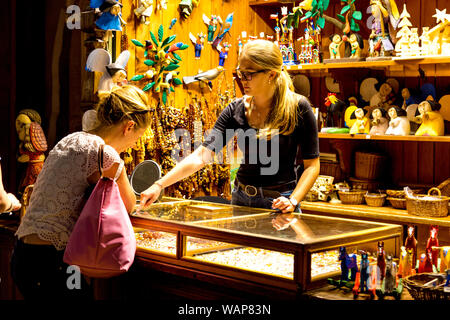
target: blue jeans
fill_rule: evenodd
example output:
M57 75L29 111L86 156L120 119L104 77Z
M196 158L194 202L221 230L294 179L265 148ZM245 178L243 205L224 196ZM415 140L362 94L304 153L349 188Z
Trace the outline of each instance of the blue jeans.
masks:
M253 207L259 208L272 209L272 203L275 198L269 197L263 197L258 194L252 197L247 195L244 191L235 184L232 194L231 204L234 205ZM292 194L293 190L288 190L279 194L287 198ZM300 207L296 207L298 208L294 211L301 213Z

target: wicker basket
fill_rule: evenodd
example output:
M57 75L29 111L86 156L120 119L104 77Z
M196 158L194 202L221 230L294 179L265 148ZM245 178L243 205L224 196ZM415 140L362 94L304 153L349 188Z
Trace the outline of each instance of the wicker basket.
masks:
M450 293L444 291L442 286L438 285L445 281L445 277L443 276L441 277L431 273L421 273L419 274L411 275L406 277L402 280L404 285L408 290L410 294L414 299L419 300L450 300ZM436 287L426 287L423 285L435 279L439 279L437 281Z
M378 179L383 172L386 160L386 156L381 154L373 153L355 152L355 176L359 179L363 179L374 180Z
M320 161L320 175L334 176L334 182L340 182L344 180L344 176L339 163L326 161Z
M339 197L342 203L345 204L362 204L364 200L364 195L367 191L338 191Z
M441 191L441 195L444 196L450 197L450 178L443 182L438 186L436 187Z
M405 191L403 190L395 190L390 189L386 190L386 195L387 193L388 197L395 198L405 198ZM411 189L411 190L413 194L417 194L423 191L421 190L423 189Z
M441 196L440 190L437 188L431 188L426 195L417 195L413 198L406 196L406 207L409 214L417 216L430 217L446 217L448 214L448 206L450 197ZM433 196L430 198L432 191L436 191L438 194L437 196Z
M379 189L380 189L380 182L375 180L368 180L366 179L364 180L351 177L349 179L351 186L353 190L358 190L375 191Z
M398 198L388 197L387 200L391 203L392 207L396 208L397 209L406 209L406 199L404 198Z
M376 193L366 193L364 196L367 205L376 207L380 207L384 205L386 197L386 194Z

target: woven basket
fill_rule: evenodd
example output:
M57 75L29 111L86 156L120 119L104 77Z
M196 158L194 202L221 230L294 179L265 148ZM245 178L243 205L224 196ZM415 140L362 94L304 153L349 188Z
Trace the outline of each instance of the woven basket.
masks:
M402 280L403 284L408 290L410 294L414 299L419 300L450 300L450 293L444 291L442 286L438 287L424 287L424 283L425 284L437 278L438 280L437 286L445 281L445 277L440 277L435 275L431 273L422 273L418 274L412 275L406 277Z
M362 204L364 200L364 195L367 191L338 191L339 197L342 203L345 204Z
M386 195L387 193L388 197L395 198L405 198L405 191L403 190L395 190L390 189L386 190ZM423 191L421 190L423 189L411 189L411 190L413 194L417 194Z
M332 162L326 161L321 161L320 164L320 175L334 176L334 182L340 182L344 180L344 176L339 164L339 163Z
M406 199L404 198L398 198L388 197L387 200L391 203L392 207L396 208L397 209L406 209Z
M365 200L368 206L380 207L384 205L386 197L386 194L374 193L368 193L364 195Z
M438 186L436 187L441 191L441 195L444 196L450 197L450 178L443 182Z
M378 179L383 172L386 160L386 156L380 154L374 153L355 152L355 176L359 179L363 179L374 180Z
M406 207L409 214L417 216L430 217L446 217L448 214L448 206L450 197L441 196L440 190L437 188L431 188L426 195L416 195L417 198L411 198L406 195ZM433 196L432 199L427 198L431 196L432 191L436 191L438 194L437 196Z
M379 189L380 189L380 182L375 180L359 179L351 177L350 176L349 180L353 190L358 190L375 191Z

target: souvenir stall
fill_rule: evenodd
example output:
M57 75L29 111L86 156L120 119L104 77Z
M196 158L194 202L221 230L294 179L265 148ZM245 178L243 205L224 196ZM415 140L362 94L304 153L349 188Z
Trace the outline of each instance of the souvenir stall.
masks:
M70 99L66 131L88 130L97 117L92 109L100 93L127 83L140 87L147 95L154 110L152 123L136 145L121 154L134 191L138 195L202 143L221 111L244 91L236 72L238 57L245 43L258 39L274 41L282 53L284 67L292 78L295 91L311 101L319 132L320 154L320 175L300 205L302 213L281 218L279 213L269 210L229 205L231 194L241 155L236 148L224 148L221 159L166 189L158 201L145 210L136 207L131 218L137 241L135 269L130 275L130 290L117 293L123 297L150 297L156 293L169 298L231 298L277 297L285 299L450 299L450 71L450 2L446 0L370 0L252 0L248 1L228 0L79 0L75 4L79 9L78 19L67 19L63 37L71 37L71 51L77 51L78 61L72 64L78 86ZM16 113L17 159L23 172L17 188L24 205L17 219L23 217L37 174L59 134L54 113L55 100L48 110L25 109ZM4 259L8 257L16 220L9 218L0 223L1 236L8 245L0 251ZM98 297L109 297L110 283L98 282ZM277 220L290 222L276 229ZM49 92L53 96L58 89L55 84ZM80 27L69 31L71 23ZM299 152L296 163L303 163ZM5 295L15 295L12 288Z

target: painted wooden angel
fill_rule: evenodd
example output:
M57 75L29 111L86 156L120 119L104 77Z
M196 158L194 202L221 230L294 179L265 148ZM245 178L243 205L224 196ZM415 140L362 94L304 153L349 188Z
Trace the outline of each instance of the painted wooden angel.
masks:
M405 136L410 134L410 123L407 117L406 111L396 106L392 106L388 111L389 118L390 116L389 126L385 133L387 135L394 135Z
M121 14L122 5L119 1L113 0L90 0L90 8L98 9L101 13L95 23L98 28L103 30L107 30L122 31L122 25L125 25L126 23L122 18L122 12Z
M391 32L389 28L390 26L395 30L397 26L400 16L395 0L370 0L370 7L373 18L372 27L372 31L369 37L369 41L370 47L369 51L370 57L391 56L394 50L394 46L391 39L392 39Z
M138 8L135 9L134 12L137 18L140 19L141 23L143 23L147 25L150 23L150 18L153 12L153 0L139 0L139 3Z
M47 143L45 135L41 127L41 118L35 110L29 109L25 109L20 111L16 119L15 125L19 140L20 140L18 162L28 164L24 178L20 186L20 193L29 185L34 185L38 175L42 169L45 158L44 152L47 151Z
M219 56L219 66L224 66L225 59L227 59L228 55L229 49L231 46L232 45L227 42L225 42L221 48Z
M201 52L204 46L205 36L202 32L196 35L198 36L196 38L190 31L189 36L189 37L192 42L194 46L195 52L195 58L200 60Z
M372 126L369 132L369 134L374 135L384 135L386 132L389 126L389 122L386 116L387 116L387 111L382 108L377 108L372 111L372 112L370 116Z
M419 104L416 113L416 118L418 118L421 124L415 134L417 136L422 136L426 135L431 136L440 136L444 135L445 128L444 125L444 120L443 116L439 112L441 106L439 103L432 100L425 100Z
M217 15L212 15L210 19L209 17L204 14L203 15L203 20L207 27L208 27L207 40L209 44L212 44L214 40L214 35L217 29L218 24L222 24L222 19Z
M130 56L130 52L126 50L121 53L114 63L112 63L112 59L110 54L108 51L99 48L92 51L89 55L86 64L86 70L91 71L95 71L103 73L98 85L98 91L110 91L116 85L120 85L126 81L127 77L127 73L125 69L128 62Z

